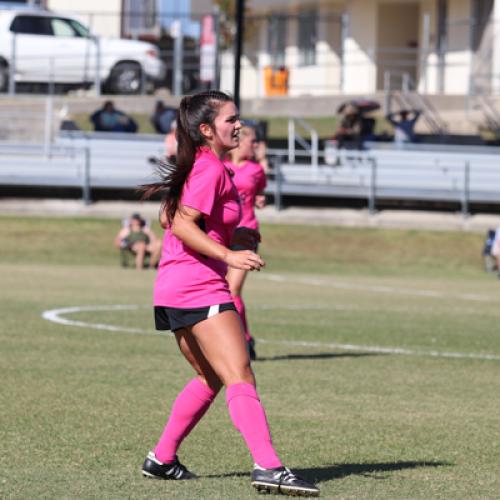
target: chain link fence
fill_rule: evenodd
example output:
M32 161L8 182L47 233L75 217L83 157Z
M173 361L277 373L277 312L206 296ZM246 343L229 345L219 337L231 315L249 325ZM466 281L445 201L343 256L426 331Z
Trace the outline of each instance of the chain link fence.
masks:
M481 3L471 18L449 17L445 11L435 16L419 10L418 4L395 7L391 4L379 6L379 27L373 43L364 45L352 36L353 18L338 6L326 11L306 10L296 13L278 12L267 15L248 15L246 19L244 49L242 61L242 97L250 97L349 94L351 82L346 79L346 71L356 71L363 79L372 81L374 91L386 89L386 73L392 73L394 82L405 73L419 92L435 94L500 94L500 66L497 61L500 48L499 22L492 20L490 1ZM10 38L0 32L0 89L11 94L27 91L38 93L57 93L77 88L89 89L96 94L103 92L146 94L161 86L176 95L195 91L211 86L233 91L234 60L233 49L234 33L226 16L218 12L207 12L192 16L177 14L162 16L150 1L139 9L120 12L78 12L70 16L52 14L51 21L46 16L37 24L24 13L24 22L14 20L10 25ZM147 41L152 44L150 54L133 47L119 47L118 38ZM396 14L395 8L402 12L404 34L394 34L386 26ZM209 53L202 26L208 18L212 38ZM153 68L153 59L162 60L164 71ZM204 78L208 68L211 78ZM106 36L115 37L111 44ZM133 1L129 6L138 8Z

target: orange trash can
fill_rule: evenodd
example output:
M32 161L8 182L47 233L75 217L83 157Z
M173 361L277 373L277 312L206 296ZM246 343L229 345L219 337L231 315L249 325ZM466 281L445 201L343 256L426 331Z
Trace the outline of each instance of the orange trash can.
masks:
M263 71L264 73L264 88L266 96L287 95L288 93L288 87L289 71L286 67L282 67L275 69L271 66L266 66Z

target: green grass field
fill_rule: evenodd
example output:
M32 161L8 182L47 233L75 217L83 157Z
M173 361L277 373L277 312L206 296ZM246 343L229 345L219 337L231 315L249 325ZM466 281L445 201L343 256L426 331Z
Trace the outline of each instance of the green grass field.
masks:
M250 276L246 286L246 302L260 360L253 364L277 449L286 464L320 485L323 498L362 499L491 499L500 497L500 281L482 271L480 256L483 234L465 233L264 225L262 252L268 268ZM250 486L251 460L242 440L230 422L222 396L179 450L181 460L202 477L197 481L180 483L146 480L139 474L143 459L160 434L172 400L192 374L180 356L172 338L154 333L151 306L154 272L122 269L111 243L120 221L76 218L0 217L3 236L0 248L0 347L2 372L0 426L0 498L199 499L241 499L257 497ZM58 324L42 318L43 311L74 307L83 308L57 315L69 324ZM117 311L116 305L130 306Z

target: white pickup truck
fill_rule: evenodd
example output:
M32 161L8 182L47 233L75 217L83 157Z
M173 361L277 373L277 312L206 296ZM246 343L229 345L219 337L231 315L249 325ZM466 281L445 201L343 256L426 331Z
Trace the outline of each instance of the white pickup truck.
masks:
M96 81L97 70L104 90L121 94L133 94L141 92L143 83L157 82L165 77L165 66L159 57L159 51L153 44L134 40L106 38L94 36L87 27L75 18L42 10L8 10L0 10L0 91L5 91L8 87L10 71L14 70L14 79L16 83L52 83L60 87L87 87Z

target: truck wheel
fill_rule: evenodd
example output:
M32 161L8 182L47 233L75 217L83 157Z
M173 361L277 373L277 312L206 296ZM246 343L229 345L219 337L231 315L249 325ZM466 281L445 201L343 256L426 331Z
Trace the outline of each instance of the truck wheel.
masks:
M6 64L2 62L0 62L0 92L4 92L7 90L9 82L9 73L8 68Z
M121 94L138 94L141 92L142 78L142 70L140 65L136 63L119 63L112 69L109 81L109 88L112 93Z

